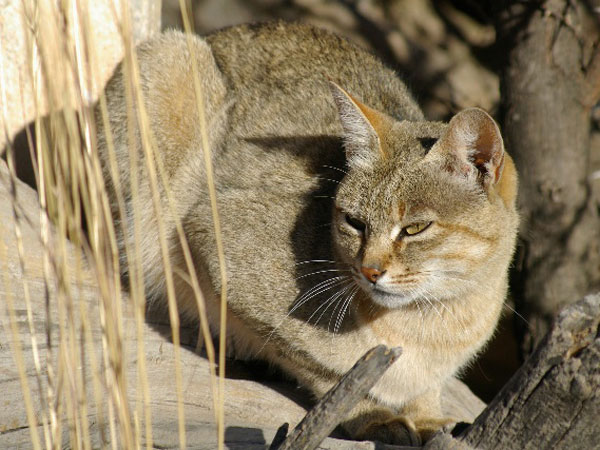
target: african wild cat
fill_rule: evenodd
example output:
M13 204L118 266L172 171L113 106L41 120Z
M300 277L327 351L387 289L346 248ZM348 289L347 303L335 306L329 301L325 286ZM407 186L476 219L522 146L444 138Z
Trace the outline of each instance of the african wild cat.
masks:
M369 53L328 32L305 25L280 23L236 26L193 41L193 50L203 91L228 277L228 347L239 358L255 357L271 361L320 396L333 386L364 352L378 344L403 347L403 353L343 425L352 437L416 443L453 419L442 416L438 399L442 384L473 357L493 333L507 290L507 270L514 247L518 219L515 207L517 177L512 160L504 150L499 128L487 113L473 107L456 114L448 124L426 121L401 80ZM221 283L194 90L192 63L185 35L169 31L140 46L138 52L142 87L150 126L191 252L215 332L218 328L218 303ZM132 201L126 109L122 77L118 69L106 90L119 174L118 184L111 174L107 147L99 120L101 156L117 221L115 183L124 195L127 233L119 236L122 253L126 242L133 242L133 209L137 207L142 229L141 259L147 296L154 302L167 301L156 217L146 173L140 168L138 201ZM188 319L197 319L196 301L189 285L179 274L186 270L173 219L162 191L162 215L174 270L179 311ZM135 134L134 150L143 159L139 134Z

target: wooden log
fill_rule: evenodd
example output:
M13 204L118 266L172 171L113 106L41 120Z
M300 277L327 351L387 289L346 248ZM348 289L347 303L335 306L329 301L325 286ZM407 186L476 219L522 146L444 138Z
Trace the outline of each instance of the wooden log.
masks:
M597 448L600 442L600 294L586 298L566 309L559 315L552 328L533 354L470 427L462 434L461 440L475 447L485 449L546 449Z

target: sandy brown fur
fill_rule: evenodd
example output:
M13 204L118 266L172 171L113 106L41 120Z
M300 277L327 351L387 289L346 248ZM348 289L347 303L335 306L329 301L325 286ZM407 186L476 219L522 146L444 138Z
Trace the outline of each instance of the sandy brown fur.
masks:
M229 349L238 357L257 357L272 361L320 396L367 350L377 344L402 345L404 353L344 424L353 437L415 443L452 419L440 416L439 391L443 383L470 360L493 333L507 290L507 268L513 252L518 218L515 209L516 173L492 118L477 108L461 112L448 124L426 121L399 78L370 54L332 34L309 26L278 23L230 28L193 42L205 98L228 273ZM217 324L220 276L197 117L185 36L170 31L143 45L138 52L146 103L161 160L169 172L169 188L178 202L175 213L182 223L213 324ZM106 90L121 180L115 182L108 168L108 150L100 128L100 151L114 205L117 185L126 198L127 230L120 238L122 251L133 240L132 211L137 207L143 230L143 268L147 295L155 302L164 302L165 292L155 215L143 169L137 202L131 198L129 150L141 152L139 137L129 146L126 129L127 120L122 77L118 71ZM176 276L178 306L183 316L196 321L196 303L187 282ZM173 260L179 271L186 271L171 214L164 214ZM361 274L361 267L381 271L383 277L373 286ZM431 224L415 236L406 235L406 227L416 223ZM438 140L429 150L422 140ZM366 226L362 232L350 224Z

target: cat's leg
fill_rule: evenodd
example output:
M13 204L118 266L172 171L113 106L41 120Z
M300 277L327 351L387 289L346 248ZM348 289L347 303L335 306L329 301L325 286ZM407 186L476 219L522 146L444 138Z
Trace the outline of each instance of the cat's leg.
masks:
M430 439L436 432L445 427L456 423L456 419L442 416L439 390L431 390L426 393L411 400L397 413L378 404L374 400L366 399L361 402L353 409L349 418L341 425L354 439L369 440L375 440L392 444L418 446Z
M411 423L414 428L423 442L428 440L438 431L446 427L450 427L457 423L458 419L451 417L447 417L443 415L441 407L441 389L432 389L408 402L401 410L400 414L407 422Z
M365 398L356 404L344 421L340 423L341 428L346 432L351 439L358 440L372 440L390 444L419 446L421 441L413 424L406 421L391 409L383 406L370 398ZM293 362L289 359L273 359L272 361L287 372L291 374L303 385L310 388L317 398L321 398L339 382L339 378L328 378L317 375L321 373L315 365L300 357Z
M381 406L371 399L364 399L355 406L347 419L341 425L344 430L354 439L359 440L372 440L390 444L414 446L420 446L422 441L413 422L409 419L394 413L392 410Z

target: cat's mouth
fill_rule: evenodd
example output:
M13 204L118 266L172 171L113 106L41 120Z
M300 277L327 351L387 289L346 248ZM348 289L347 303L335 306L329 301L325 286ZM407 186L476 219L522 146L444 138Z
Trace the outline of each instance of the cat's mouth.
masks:
M417 300L418 298L417 292L420 290L415 287L409 288L409 284L414 284L414 279L409 283L403 283L402 289L400 290L396 288L392 291L386 284L384 280L373 283L366 280L361 275L355 274L354 278L360 287L374 303L383 307L392 309L401 307L409 304Z

